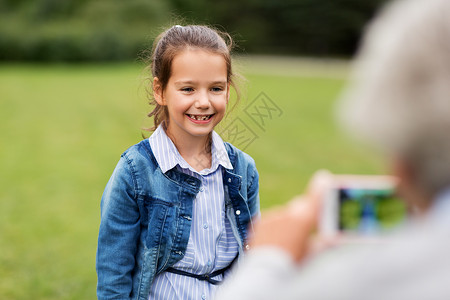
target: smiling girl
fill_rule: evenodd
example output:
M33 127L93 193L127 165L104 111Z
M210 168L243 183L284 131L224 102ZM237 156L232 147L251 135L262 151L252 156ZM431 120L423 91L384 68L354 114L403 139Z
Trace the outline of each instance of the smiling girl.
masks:
M153 111L148 115L154 118L154 132L150 137L133 146L123 153L104 191L101 203L101 221L97 248L98 299L210 299L232 264L248 247L245 242L253 217L259 214L258 175L252 158L228 143L224 143L214 129L224 116L230 95L230 87L234 87L230 51L229 36L205 26L181 26L177 25L163 32L155 41L150 65L153 79Z

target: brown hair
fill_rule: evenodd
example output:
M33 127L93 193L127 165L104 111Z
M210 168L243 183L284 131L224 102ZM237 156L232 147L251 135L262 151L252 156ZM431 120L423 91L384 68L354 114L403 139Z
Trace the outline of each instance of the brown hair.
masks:
M235 81L236 74L232 72L231 52L233 45L232 39L229 34L217 30L204 25L192 25L184 26L176 25L162 32L154 41L149 66L151 70L152 78L157 77L161 85L162 92L164 91L167 85L171 75L171 68L172 62L175 56L188 48L200 49L222 55L226 63L227 71L227 82L235 89L238 101L240 96L240 93ZM158 104L153 96L153 92L149 91L148 96L150 105L155 107L147 116L154 118L154 127L147 130L151 131L155 130L163 121L168 120L168 115L167 108Z

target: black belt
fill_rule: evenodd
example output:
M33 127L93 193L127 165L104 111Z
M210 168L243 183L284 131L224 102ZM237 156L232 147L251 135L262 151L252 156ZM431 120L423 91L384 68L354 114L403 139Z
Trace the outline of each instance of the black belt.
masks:
M213 272L209 274L195 274L180 270L170 267L164 271L176 274L195 278L199 280L206 281L214 285L220 284L222 282L217 280L212 279L212 277L215 277L219 275L223 275L227 270L231 268L232 264L234 263L238 256L236 256L230 264L226 267L222 269Z

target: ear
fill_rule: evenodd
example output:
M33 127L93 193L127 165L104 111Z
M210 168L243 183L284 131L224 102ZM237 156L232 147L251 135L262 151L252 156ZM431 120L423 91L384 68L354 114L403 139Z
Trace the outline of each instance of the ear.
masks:
M417 174L415 170L408 161L399 158L395 158L390 160L390 164L391 174L398 178L399 180L397 188L397 191L399 195L406 203L409 211L415 214L421 214L427 211L429 203L431 203L431 199L420 189L417 178Z
M408 169L409 169L403 160L400 160L396 158L390 158L389 161L389 170L391 174L400 179L404 178L405 176L408 177L409 177L409 173Z
M410 165L404 160L397 158L391 158L390 161L390 173L399 179L400 186L401 185L406 186L410 186L415 184L415 175L413 170Z
M226 103L228 104L230 97L230 83L228 83L227 86L227 90L226 95L227 99Z
M166 105L165 102L163 93L163 89L161 83L157 77L154 77L153 80L153 95L157 103L162 106Z

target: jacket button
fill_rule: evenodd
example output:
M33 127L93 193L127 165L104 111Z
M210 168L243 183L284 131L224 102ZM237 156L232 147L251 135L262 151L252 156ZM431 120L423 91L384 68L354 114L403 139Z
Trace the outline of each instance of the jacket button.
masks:
M241 213L241 211L240 210L236 210L235 214L238 215L242 214Z
M230 178L228 178L228 182L231 183L232 179Z

